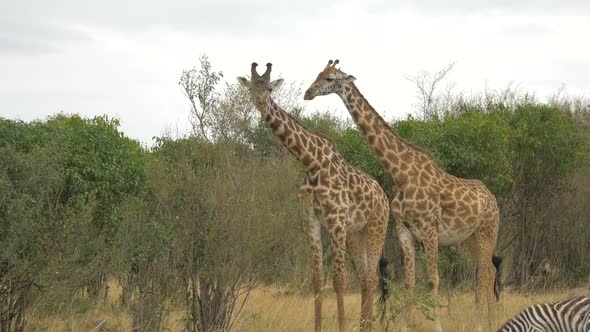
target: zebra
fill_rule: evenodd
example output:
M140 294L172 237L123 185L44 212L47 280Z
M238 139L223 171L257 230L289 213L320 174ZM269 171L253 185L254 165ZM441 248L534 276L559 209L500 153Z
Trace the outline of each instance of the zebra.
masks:
M553 303L538 304L530 306L508 321L497 331L500 332L582 332L590 332L590 297L577 296L572 298Z

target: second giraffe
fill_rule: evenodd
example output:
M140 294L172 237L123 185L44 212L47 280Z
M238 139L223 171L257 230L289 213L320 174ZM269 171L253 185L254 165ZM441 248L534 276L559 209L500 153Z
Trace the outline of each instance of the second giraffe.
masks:
M438 247L455 245L464 243L476 260L479 274L480 294L490 306L495 293L498 299L497 275L500 259L494 255L498 233L499 221L499 211L495 197L481 181L458 178L449 174L439 167L430 153L402 139L375 110L364 97L354 83L355 77L336 68L337 61L330 60L305 93L304 99L310 100L317 96L335 94L341 98L360 132L364 137L383 166L391 175L397 188L397 193L391 204L391 212L395 219L400 243L404 258L405 281L408 288L413 288L415 283L415 262L414 239L423 243L427 257L429 278L432 294L436 297L438 293ZM437 330L441 330L440 323L436 320Z

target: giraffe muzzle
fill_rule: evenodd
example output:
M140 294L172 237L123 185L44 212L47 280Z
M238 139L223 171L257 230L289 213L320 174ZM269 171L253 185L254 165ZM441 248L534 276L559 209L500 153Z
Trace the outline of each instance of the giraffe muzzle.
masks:
M315 95L312 93L311 89L309 89L305 92L304 96L304 100L310 100L314 99Z

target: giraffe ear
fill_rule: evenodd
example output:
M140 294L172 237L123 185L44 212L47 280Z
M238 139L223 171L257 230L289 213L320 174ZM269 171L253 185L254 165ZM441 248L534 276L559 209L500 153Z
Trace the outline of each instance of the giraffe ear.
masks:
M249 88L249 82L246 78L242 77L237 77L238 81L242 86L247 88L248 86Z
M345 77L344 80L348 82L352 82L356 80L356 76L355 78L353 75L349 75Z
M278 79L270 83L270 87L272 91L276 90L280 88L284 82L284 79Z

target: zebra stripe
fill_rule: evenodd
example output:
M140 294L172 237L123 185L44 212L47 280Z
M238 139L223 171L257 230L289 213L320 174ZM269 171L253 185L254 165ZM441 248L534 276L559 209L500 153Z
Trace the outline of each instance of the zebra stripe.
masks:
M527 308L505 323L497 332L590 332L590 298L580 296L553 303L537 304Z

